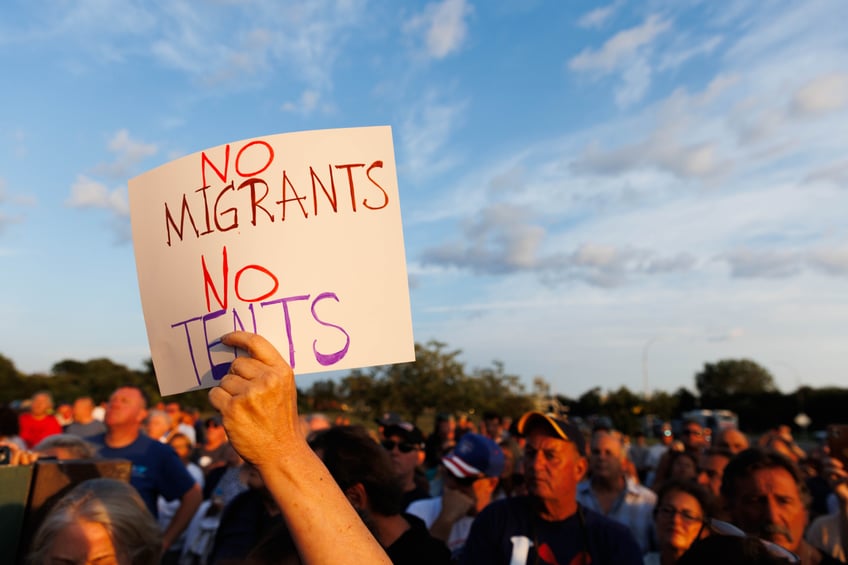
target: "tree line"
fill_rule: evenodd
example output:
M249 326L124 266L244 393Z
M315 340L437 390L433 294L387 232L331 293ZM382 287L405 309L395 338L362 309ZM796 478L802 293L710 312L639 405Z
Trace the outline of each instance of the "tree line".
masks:
M848 421L844 408L848 403L848 389L833 387L815 389L806 385L787 395L778 391L771 374L756 362L746 359L730 359L705 364L693 377L694 391L682 386L675 392L657 391L647 398L624 387L607 391L595 386L574 399L554 392L544 378L535 377L529 391L520 377L507 372L503 363L496 361L489 367L468 370L460 360L461 350L449 348L444 342L432 341L415 345L416 361L354 370L338 380L317 380L306 390L299 390L298 401L300 410L347 414L353 421L371 422L385 412L396 412L416 423L430 420L436 412L463 413L475 418L487 412L516 417L528 409L547 410L554 406L580 418L606 417L617 429L631 434L643 428L648 417L666 421L679 417L682 412L697 408L727 409L738 413L741 428L751 432L761 432L781 424L791 424L798 413L805 412L811 420L810 430L822 429L829 423ZM55 363L48 374L22 374L10 359L0 354L0 402L6 403L27 398L38 390L50 390L57 402L69 402L80 396L90 396L97 402L104 401L120 385L134 385L145 391L152 403L160 402L153 363L147 359L142 370L133 370L104 358L86 361L66 360ZM175 397L183 404L211 413L206 391L193 391Z

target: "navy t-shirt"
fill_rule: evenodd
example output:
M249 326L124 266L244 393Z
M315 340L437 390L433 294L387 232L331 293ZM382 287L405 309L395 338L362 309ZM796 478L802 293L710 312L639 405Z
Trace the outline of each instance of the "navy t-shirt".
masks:
M176 453L170 446L151 439L144 435L139 435L135 441L129 445L121 448L110 448L105 443L105 433L87 439L97 447L99 455L105 459L125 459L131 461L132 467L130 482L139 493L154 517L158 516L156 499L159 494L169 501L182 497L195 483Z
M539 517L532 498L524 496L499 500L487 506L475 519L460 558L462 565L488 564L519 565L529 564L566 565L642 565L643 561L641 550L627 527L585 508L581 509L583 516L582 522L577 513L562 521L545 521Z

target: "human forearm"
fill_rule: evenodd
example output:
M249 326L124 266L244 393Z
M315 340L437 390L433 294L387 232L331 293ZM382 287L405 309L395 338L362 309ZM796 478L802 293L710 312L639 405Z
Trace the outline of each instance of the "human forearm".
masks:
M338 563L356 565L363 563L387 564L391 562L378 542L373 536L321 461L304 441L276 460L262 463L258 466L266 486L281 510L293 540L298 548L302 561L308 564ZM339 547L344 547L344 554L339 553Z
M180 506L163 534L163 550L167 551L173 543L187 527L202 502L202 492L199 485L195 484L190 490L183 495Z

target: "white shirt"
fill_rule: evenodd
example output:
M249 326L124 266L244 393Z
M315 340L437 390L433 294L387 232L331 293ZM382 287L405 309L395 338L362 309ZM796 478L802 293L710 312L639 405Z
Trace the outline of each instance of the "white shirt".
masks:
M441 512L442 504L442 499L440 497L417 500L410 504L405 511L423 520L429 531ZM469 516L464 516L454 523L451 530L447 545L451 552L453 554L464 546L473 522L473 517Z

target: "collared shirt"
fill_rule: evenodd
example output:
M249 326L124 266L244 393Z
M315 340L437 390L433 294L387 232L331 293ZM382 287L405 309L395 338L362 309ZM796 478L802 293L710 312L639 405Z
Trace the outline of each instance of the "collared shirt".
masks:
M607 517L627 526L630 530L644 554L654 546L653 510L656 504L656 494L651 490L636 483L629 476L625 482L624 488L608 513L604 513L588 479L581 482L577 489L577 501L584 506Z

